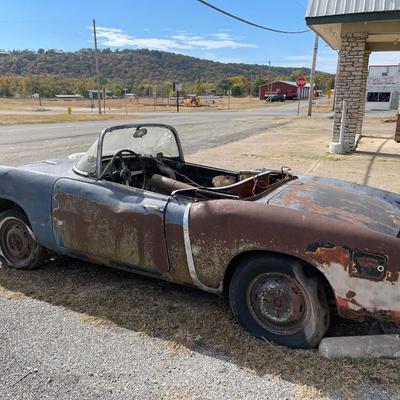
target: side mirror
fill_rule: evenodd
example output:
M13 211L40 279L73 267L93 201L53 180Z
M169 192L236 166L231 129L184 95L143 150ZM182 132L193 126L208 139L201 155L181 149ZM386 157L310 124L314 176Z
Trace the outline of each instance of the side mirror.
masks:
M133 133L133 137L136 138L141 138L147 134L148 132L146 128L142 127L143 128L137 128L135 132Z

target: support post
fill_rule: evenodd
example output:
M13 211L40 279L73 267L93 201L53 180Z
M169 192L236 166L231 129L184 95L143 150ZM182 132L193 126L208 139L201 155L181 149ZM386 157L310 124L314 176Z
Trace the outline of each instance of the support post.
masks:
M330 153L335 154L343 154L346 152L344 146L345 148L345 134L346 130L347 110L347 101L343 99L342 110L342 117L341 121L339 138L339 142L331 142L330 147Z
M300 112L301 98L300 100L301 94L301 90L298 86L297 91L298 105L297 112L297 116L301 115L300 114Z
M397 124L396 129L395 136L394 140L398 143L400 143L400 110L397 115Z

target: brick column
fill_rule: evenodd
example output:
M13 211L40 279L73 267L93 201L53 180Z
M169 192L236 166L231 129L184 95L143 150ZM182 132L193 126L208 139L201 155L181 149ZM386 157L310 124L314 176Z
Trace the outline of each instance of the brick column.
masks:
M345 33L341 35L342 42L339 54L339 63L337 84L335 88L336 96L333 136L333 142L339 142L340 129L341 125L343 100L347 100L347 114L343 153L354 151L356 134L361 131L362 125L362 121L365 108L365 102L366 86L368 71L369 51L366 51L367 33Z

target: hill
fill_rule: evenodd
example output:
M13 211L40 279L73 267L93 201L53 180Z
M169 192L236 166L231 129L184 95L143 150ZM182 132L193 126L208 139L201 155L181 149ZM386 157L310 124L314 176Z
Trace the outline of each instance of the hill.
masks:
M167 52L143 49L137 50L116 50L104 49L99 51L99 66L103 84L119 85L119 91L122 86L139 93L148 85L160 84L169 85L173 81L181 81L191 85L200 83L217 85L222 82L222 88L234 85L245 85L245 81L256 91L258 85L266 81L269 74L268 66L262 65L216 62ZM81 92L80 87L87 87L86 81L91 80L92 87L95 74L94 52L90 49L83 49L73 52L39 49L37 52L27 50L19 51L11 51L8 55L1 51L0 64L0 76L14 77L30 77L34 80L40 78L51 77L53 84L56 77L58 81L69 82L63 90ZM279 67L273 66L271 70L272 79L294 79L301 75L309 75L309 68L299 68ZM230 82L229 78L241 76L243 81ZM331 74L320 74L325 80L331 78Z
M216 62L167 52L143 49L139 50L129 50L113 51L109 49L99 50L99 65L101 73L109 79L132 79L138 82L148 81L156 82L176 80L187 81L205 80L211 82L216 82L224 78L235 75L256 76L268 76L268 67L262 65L227 63ZM84 49L74 52L63 52L52 50L45 51L41 49L37 52L29 51L12 51L9 57L3 57L0 61L0 74L31 75L39 74L44 75L49 74L61 77L78 78L93 78L95 72L93 51L89 49ZM273 76L283 75L288 76L296 69L283 67L272 67ZM300 68L304 74L309 74L309 68Z

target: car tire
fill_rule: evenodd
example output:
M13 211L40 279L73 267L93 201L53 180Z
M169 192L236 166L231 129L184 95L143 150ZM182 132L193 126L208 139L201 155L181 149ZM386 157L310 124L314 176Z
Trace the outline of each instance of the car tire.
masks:
M312 348L317 346L328 330L330 321L330 315L328 303L322 281L316 276L306 276L300 263L290 257L273 255L256 255L246 259L237 266L233 274L229 288L229 299L232 311L240 325L253 335L267 341L294 348Z
M8 210L0 213L0 240L1 262L9 267L22 270L30 270L38 267L43 263L45 250L36 240L35 236L32 231L28 219L24 214L18 210Z

